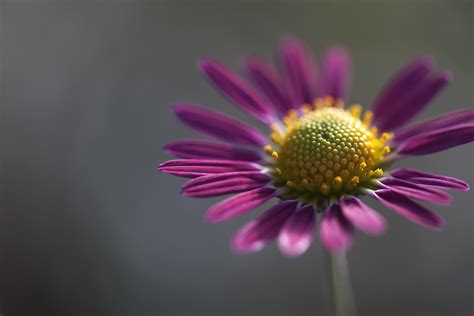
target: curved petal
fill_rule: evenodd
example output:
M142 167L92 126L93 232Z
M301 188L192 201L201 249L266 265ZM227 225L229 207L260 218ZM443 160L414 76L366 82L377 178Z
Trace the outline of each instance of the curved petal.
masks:
M404 97L399 99L401 100L389 111L387 111L381 119L377 120L376 125L380 131L391 131L396 129L407 123L412 118L425 108L432 99L451 81L452 77L451 73L441 73L425 80Z
M402 155L425 155L441 151L470 142L474 141L474 124L461 124L418 135L409 139L402 143L397 150L398 153Z
M309 247L313 239L313 235L316 217L315 209L310 205L305 205L297 210L289 219L285 224L279 234L278 239L279 250L284 254L291 257L303 254Z
M439 230L443 228L444 224L444 221L441 217L407 198L403 195L393 191L385 189L381 190L377 190L372 195L383 204L394 211L408 219L420 225Z
M251 161L259 161L263 158L258 152L250 150L238 148L225 144L202 140L188 140L184 139L182 140L176 140L169 143L164 146L164 150L168 153L179 158L190 159L221 159L228 160Z
M258 130L247 124L218 112L200 106L185 104L179 104L174 107L175 115L184 123L195 130L203 134L207 135L232 143L247 145L251 145L261 147L267 143L266 139Z
M342 212L346 218L350 221L352 225L364 232L371 235L379 235L385 233L386 226L385 219L379 213L368 206L359 199L355 197L347 197L340 200L340 204Z
M232 240L231 245L233 250L239 253L249 253L259 251L267 244L275 239L283 226L290 216L296 211L297 203L296 201L284 201L272 207L259 216L258 218L252 221L239 230Z
M407 91L411 91L415 87L423 81L423 80L429 73L433 67L433 61L431 57L427 56L422 56L408 63L398 71L390 81L382 90L371 107L374 114L374 121L377 122L385 116L386 112L391 111L395 106L401 96L405 95Z
M437 174L424 172L417 170L405 168L399 168L401 169L396 169L390 172L390 176L402 179L412 182L425 185L447 189L450 189L467 191L470 189L469 184L464 181L460 179L455 178Z
M223 160L186 159L180 159L176 160L170 160L163 163L158 166L159 171L187 178L193 178L211 174L216 174L240 171L259 171L262 167L255 163L243 161Z
M336 46L328 49L323 60L322 82L321 80L322 88L321 96L331 96L335 99L346 99L351 73L351 63L349 54L343 46Z
M469 109L467 110L462 110L442 115L408 127L403 128L397 132L391 141L392 144L399 144L405 140L423 133L445 128L455 125L473 122L474 120L474 110Z
M269 64L262 59L254 56L249 56L245 62L245 69L247 73L270 101L281 118L285 116L290 108L290 102L281 77L277 71Z
M447 205L451 204L452 198L449 194L443 191L435 189L430 187L404 180L395 178L386 178L381 181L386 187L405 196L412 198L421 200L436 204Z
M208 222L219 222L226 221L246 213L258 207L266 202L274 196L276 189L269 187L263 187L239 194L226 199L212 206L206 213L205 217Z
M326 249L332 252L339 252L347 250L352 245L353 235L353 229L351 224L344 216L338 204L331 204L325 211L320 227L320 236L322 244Z
M279 49L280 60L284 76L285 82L293 107L299 107L306 103L311 105L318 94L316 63L310 51L303 42L295 38L289 38L282 40Z
M275 121L274 112L260 94L256 91L236 74L223 65L215 61L208 59L201 59L199 62L199 67L213 85L229 99L233 103L246 112L265 123L270 123Z
M267 183L271 181L271 177L259 171L242 171L238 172L234 172L206 175L188 181L182 188L182 193L184 196L195 197L209 197L241 192L251 190L257 188L262 187Z

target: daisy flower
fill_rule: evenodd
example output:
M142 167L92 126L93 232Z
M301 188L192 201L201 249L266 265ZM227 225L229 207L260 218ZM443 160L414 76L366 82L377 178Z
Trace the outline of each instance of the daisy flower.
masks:
M177 140L167 144L164 150L180 159L166 161L157 168L163 172L190 179L182 188L181 194L188 197L211 197L235 194L210 207L205 216L206 220L213 223L229 220L249 212L272 199L276 203L237 232L231 243L232 248L239 253L257 252L275 239L283 255L298 256L308 249L312 241L317 220L322 246L334 253L344 251L351 245L355 228L370 235L381 235L387 227L383 216L363 202L360 198L368 196L416 224L437 230L443 227L444 219L413 200L445 205L451 204L451 197L445 190L469 190L469 185L464 181L447 176L406 168L392 168L402 157L428 155L470 142L474 139L474 111L469 109L453 112L419 123L407 125L452 80L449 72L438 73L433 70L433 60L426 56L414 59L399 70L377 96L370 109L365 111L357 104L346 107L345 102L350 79L350 59L346 50L340 46L329 48L325 53L320 72L310 51L304 43L294 38L286 38L279 45L279 71L260 57L250 56L245 61L245 72L251 81L247 82L234 72L215 60L203 59L199 60L199 68L214 87L239 108L267 126L268 133L222 113L195 104L179 104L174 107L174 112L180 121L195 131L215 140Z

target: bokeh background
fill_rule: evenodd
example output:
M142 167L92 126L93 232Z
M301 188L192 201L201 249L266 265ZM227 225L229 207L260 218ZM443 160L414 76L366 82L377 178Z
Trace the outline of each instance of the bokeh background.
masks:
M0 124L2 144L0 226L0 312L1 316L56 315L230 315L326 315L325 257L318 240L305 256L292 260L282 257L274 245L257 254L237 257L228 248L230 236L254 214L218 226L204 223L203 211L218 199L191 200L179 197L178 191L184 180L155 172L156 163L169 159L161 147L173 138L193 136L171 115L170 106L176 101L188 101L209 106L251 121L216 93L195 69L197 56L213 56L237 69L243 55L253 52L271 58L280 36L291 34L305 38L319 57L329 44L344 43L352 53L355 72L351 100L368 106L389 76L409 58L426 52L436 56L439 70L450 69L456 74L454 82L418 119L473 105L473 2L378 2L374 1L325 3L295 2L266 3L236 2L219 3L165 2L112 3L100 2L1 2L2 95ZM455 193L452 207L431 207L446 218L448 225L443 233L425 230L380 207L390 224L389 233L379 239L359 235L349 258L360 316L412 316L471 315L473 311L473 193ZM473 185L473 145L469 145L431 156L405 160L406 165L466 179Z

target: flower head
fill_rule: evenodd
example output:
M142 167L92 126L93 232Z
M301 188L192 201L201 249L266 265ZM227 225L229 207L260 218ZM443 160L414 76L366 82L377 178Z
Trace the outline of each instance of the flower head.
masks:
M361 201L360 197L369 196L413 222L434 229L441 229L444 223L443 219L414 201L419 200L444 205L451 203L451 196L443 190L470 190L466 182L451 177L405 168L393 169L393 164L405 156L429 155L474 140L474 110L464 110L451 113L423 122L406 126L451 80L450 73L433 73L433 60L425 56L415 59L400 70L378 95L370 110L364 112L359 104L345 107L344 103L350 79L350 62L348 53L341 46L330 48L323 57L322 74L318 75L316 64L309 50L301 41L292 38L283 40L279 48L280 72L262 59L253 56L246 59L245 69L253 84L249 84L225 66L213 60L205 59L199 62L200 69L214 86L226 97L241 109L268 126L268 135L262 134L258 129L229 116L200 106L185 104L175 105L174 112L182 122L197 132L218 140L178 140L165 145L166 151L180 159L168 161L159 165L160 171L191 179L182 188L182 195L192 197L206 197L236 194L210 207L206 214L207 222L218 222L228 220L248 212L272 199L277 201L274 205L240 230L231 241L234 251L245 253L258 251L276 238L283 254L294 256L304 253L312 242L316 219L320 218L319 233L323 246L331 251L344 251L351 245L355 228L371 235L378 235L384 232L386 224L382 215Z

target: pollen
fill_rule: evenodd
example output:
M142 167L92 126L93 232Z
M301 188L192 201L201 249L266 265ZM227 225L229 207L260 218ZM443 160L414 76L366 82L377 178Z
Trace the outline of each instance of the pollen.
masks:
M285 131L282 125L273 127L272 139L275 144L265 146L264 150L270 157L273 168L273 181L276 186L283 186L286 196L307 202L312 201L317 203L346 195L357 195L362 188L369 185L373 179L383 176L383 171L380 167L385 162L384 158L390 151L388 141L392 135L385 133L379 134L376 126L371 125L373 116L371 112L362 113L361 105L355 105L345 110L341 101L330 98L324 98L315 100L313 107L307 104L302 107L300 111L291 110L283 120Z

